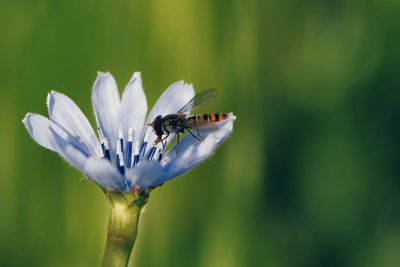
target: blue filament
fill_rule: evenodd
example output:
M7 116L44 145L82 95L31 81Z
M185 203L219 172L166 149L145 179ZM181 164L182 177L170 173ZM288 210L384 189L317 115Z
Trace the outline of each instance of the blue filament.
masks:
M134 155L133 167L134 166L136 166L138 164L139 160L139 154L138 154Z
M124 147L123 142L123 138L119 138L120 145L121 151L122 156L124 153Z
M147 141L144 141L141 145L139 155L139 159L142 159L145 153L147 145Z
M128 168L131 168L132 162L132 157L133 143L132 141L128 141L127 146L126 164L127 169Z
M155 153L157 148L156 146L153 146L150 151L149 153L148 160L149 161L151 161L154 156Z
M125 174L125 170L124 165L121 165L121 158L120 154L117 153L116 158L116 163L118 171L123 175Z
M104 155L104 159L105 158L110 161L111 161L110 150L108 149L104 149L103 151Z

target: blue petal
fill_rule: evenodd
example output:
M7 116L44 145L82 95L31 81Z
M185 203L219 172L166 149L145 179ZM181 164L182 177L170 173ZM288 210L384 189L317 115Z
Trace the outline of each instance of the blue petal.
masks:
M142 189L153 187L161 184L162 182L156 183L162 180L163 168L158 161L153 161L151 162L140 162L139 165L134 168L128 169L125 175L128 180L133 187L137 186Z
M90 178L109 190L115 190L119 192L124 192L130 189L127 186L125 178L112 166L108 160L100 159L89 158L85 164L84 169L84 173Z
M27 113L24 118L22 122L23 122L31 137L40 145L50 150L57 152L56 148L53 145L53 140L54 138L52 134L49 129L51 122L49 119L41 115L37 114L35 114Z
M32 138L40 145L44 147L53 151L58 152L57 148L54 145L55 142L53 133L50 129L51 126L55 132L56 131L60 137L72 144L78 149L85 153L85 147L72 136L66 132L55 123L51 121L47 118L41 115L37 114L28 113L23 120L24 124Z
M117 140L118 136L118 132L120 123L120 109L121 111L120 99L118 90L117 85L113 77L110 73L99 73L93 87L92 96L92 101L95 114L98 122L104 134L107 139L109 144L112 157L115 157L116 145Z
M59 134L57 129L52 125L50 129L54 137L54 141L53 145L57 150L60 155L70 164L82 172L98 184L105 188L109 190L126 191L125 178L114 168L113 168L109 162L103 159L96 159L92 157L89 157L83 153L73 145L66 140Z
M190 135L186 135L181 141L170 150L166 154L161 164L164 166L164 172L162 182L164 182L178 176L199 164L207 158L212 155L215 149L229 137L233 130L233 123L236 118L231 114L229 119L221 123L221 125L216 129L201 130L200 134L203 140L199 141Z
M84 148L86 154L99 156L99 147L100 145L96 136L89 122L85 116L79 108L70 98L63 94L55 92L50 92L47 98L47 103L49 111L49 116L52 121L56 123L67 132L80 142Z
M125 89L122 98L122 119L124 130L124 134L125 138L127 137L128 129L132 128L134 140L139 140L144 123L147 110L147 102L146 97L143 90L141 76L139 72L135 72L132 77Z

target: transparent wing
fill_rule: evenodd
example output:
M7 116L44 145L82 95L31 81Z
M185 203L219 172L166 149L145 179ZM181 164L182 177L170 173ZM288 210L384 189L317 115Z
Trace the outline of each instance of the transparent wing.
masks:
M177 112L181 113L189 111L201 106L203 106L207 104L213 100L215 98L217 94L217 90L215 89L207 89L202 91L197 94L186 104Z

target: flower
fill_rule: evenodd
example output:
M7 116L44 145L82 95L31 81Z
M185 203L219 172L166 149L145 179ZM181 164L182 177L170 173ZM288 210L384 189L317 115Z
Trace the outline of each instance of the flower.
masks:
M27 113L23 121L30 135L39 145L56 152L73 166L81 171L89 178L108 191L125 192L136 190L150 189L178 176L194 167L210 156L217 146L227 139L232 131L233 123L236 118L232 113L226 114L226 118L210 129L200 129L199 134L202 138L201 142L188 133L180 142L167 151L163 149L173 140L170 136L164 142L164 146L161 142L155 143L156 137L149 125L159 115L163 116L175 113L195 96L193 86L182 81L177 82L168 87L158 100L145 121L147 106L146 97L143 90L140 72L135 72L124 90L121 101L115 80L111 74L99 72L92 91L92 102L97 125L98 139L88 120L76 104L64 94L52 91L48 94L47 103L49 119L39 114Z

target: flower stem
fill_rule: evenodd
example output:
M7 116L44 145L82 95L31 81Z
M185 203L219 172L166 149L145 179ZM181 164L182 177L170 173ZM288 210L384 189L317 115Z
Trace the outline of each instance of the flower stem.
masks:
M138 232L138 226L141 210L147 202L148 194L123 193L111 192L105 192L111 205L106 245L103 257L102 267L126 267L128 264L131 252L135 242Z

